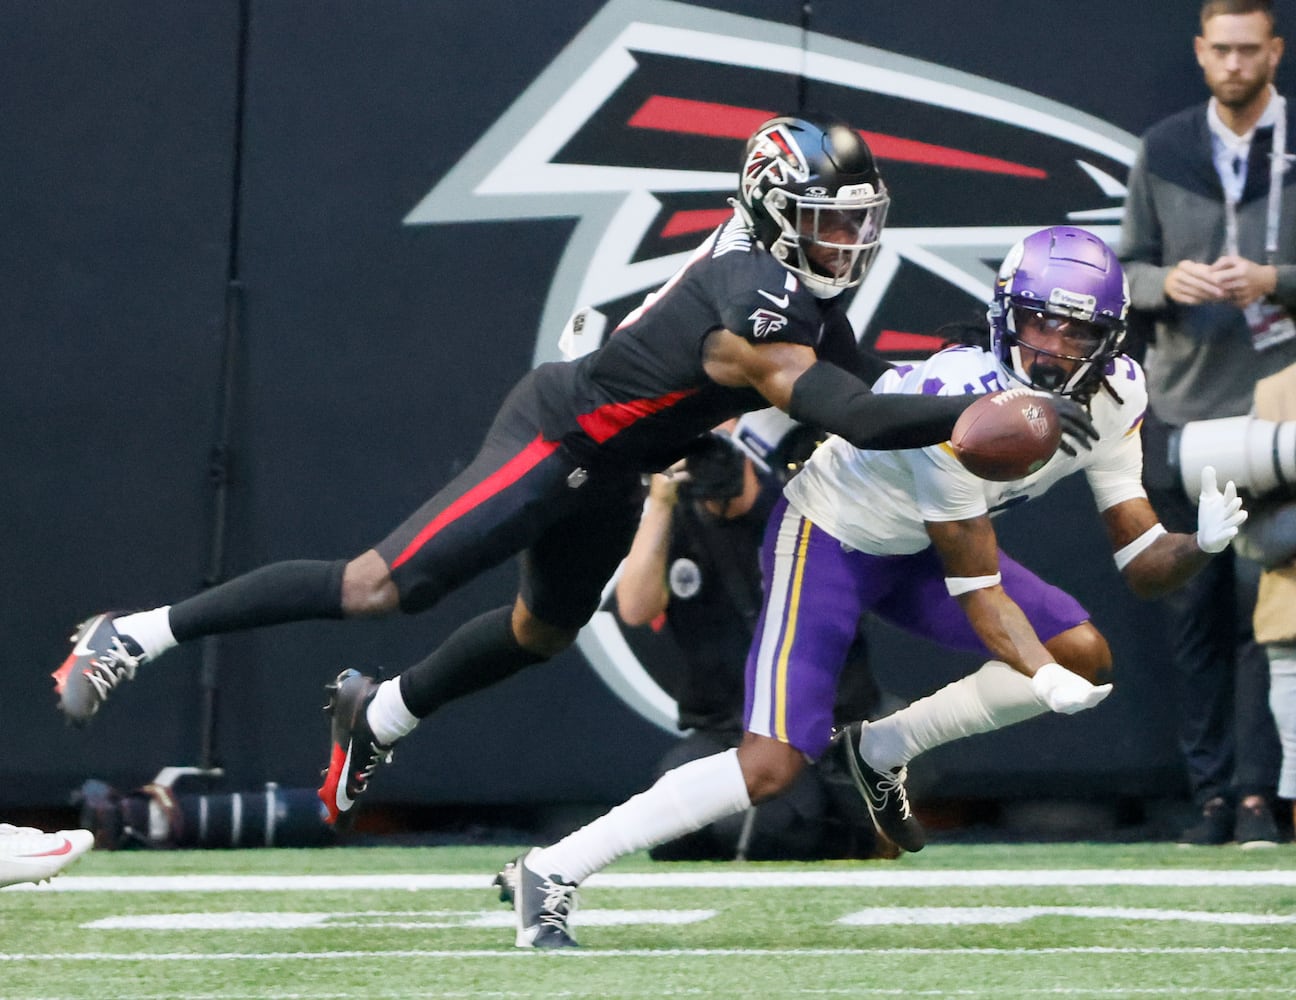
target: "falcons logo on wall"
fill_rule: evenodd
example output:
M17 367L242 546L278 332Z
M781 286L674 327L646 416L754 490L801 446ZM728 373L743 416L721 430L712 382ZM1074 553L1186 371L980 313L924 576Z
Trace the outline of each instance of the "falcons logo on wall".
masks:
M998 265L1010 246L1031 230L1064 223L1084 226L1115 243L1136 137L1096 118L1020 90L940 66L789 26L661 0L611 0L408 216L407 225L537 218L577 219L551 284L536 339L535 364L589 351L650 291L667 281L709 231L728 217L746 140L759 124L776 114L795 110L802 84L813 105L855 124L875 154L892 199L880 253L847 309L861 342L895 361L927 355L941 342L932 332L947 322L982 320ZM580 637L581 650L608 684L646 717L675 732L675 705L638 661L611 614L602 611Z

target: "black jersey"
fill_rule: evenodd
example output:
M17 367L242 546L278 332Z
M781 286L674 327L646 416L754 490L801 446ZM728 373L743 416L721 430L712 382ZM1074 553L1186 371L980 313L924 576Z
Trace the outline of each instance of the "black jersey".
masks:
M721 387L702 369L706 336L722 327L755 343L782 342L808 345L822 359L859 373L860 360L851 328L839 304L817 299L762 247L736 217L711 235L677 274L629 315L598 350L576 361L544 364L527 373L506 399L473 462L376 547L392 571L405 611L421 610L478 573L523 549L521 597L534 616L554 626L579 627L597 610L603 587L629 546L640 514L639 473L665 468L686 454L691 444L726 419L770 405L755 389Z
M703 369L704 342L710 333L722 327L754 343L783 342L812 346L818 357L858 374L859 364L854 332L836 300L819 300L754 238L738 215L714 232L674 277L630 313L599 349L576 361L542 366L534 372L542 432L546 440L562 442L581 464L631 466L645 471L663 468L680 458L689 443L726 419L770 405L755 389L726 387L714 382Z

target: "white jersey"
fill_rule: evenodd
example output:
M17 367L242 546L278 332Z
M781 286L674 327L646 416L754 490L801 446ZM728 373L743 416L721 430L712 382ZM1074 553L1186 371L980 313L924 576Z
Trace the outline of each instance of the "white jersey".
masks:
M963 520L1001 511L1043 494L1054 484L1075 471L1084 470L1100 512L1127 500L1144 497L1139 429L1148 403L1144 372L1133 359L1118 355L1107 378L1123 402L1119 403L1102 388L1093 397L1090 414L1100 437L1091 450L1079 447L1074 458L1059 449L1043 468L1020 481L994 482L977 478L956 459L948 443L920 449L890 451L858 449L835 435L823 443L784 490L789 502L801 514L854 550L880 555L912 554L930 545L924 523ZM876 383L873 391L945 395L988 392L1017 386L990 352L977 347L947 347L923 362L886 372Z

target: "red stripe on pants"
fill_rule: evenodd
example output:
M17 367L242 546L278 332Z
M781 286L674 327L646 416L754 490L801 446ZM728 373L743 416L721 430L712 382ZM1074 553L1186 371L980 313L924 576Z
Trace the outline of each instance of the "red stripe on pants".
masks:
M530 444L496 471L452 503L420 531L392 563L391 569L396 569L410 558L445 526L515 483L556 450L559 446L558 442L544 440L541 436L537 436Z

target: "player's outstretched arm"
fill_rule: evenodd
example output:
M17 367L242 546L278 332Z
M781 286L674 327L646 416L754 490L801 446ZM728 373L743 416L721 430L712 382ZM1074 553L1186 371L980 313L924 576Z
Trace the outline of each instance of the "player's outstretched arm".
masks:
M754 387L769 402L800 421L836 433L858 447L886 449L925 447L947 441L957 418L977 397L973 396L925 396L874 394L860 378L828 362L819 361L809 346L787 343L754 344L725 329L709 336L703 365L708 375L721 385Z
M857 447L872 449L907 449L934 445L948 440L958 418L978 397L973 395L933 396L906 394L874 393L860 380L828 362L818 361L796 379L786 410L793 417L809 425L823 427L841 436Z
M1222 551L1230 545L1248 516L1233 482L1229 480L1222 491L1217 487L1215 469L1203 468L1198 508L1198 527L1195 533L1171 533L1164 529L1146 498L1133 499L1117 504L1102 513L1117 567L1133 592L1143 598L1156 598L1176 589L1198 572L1214 554Z

